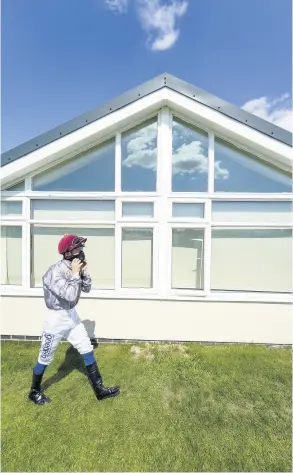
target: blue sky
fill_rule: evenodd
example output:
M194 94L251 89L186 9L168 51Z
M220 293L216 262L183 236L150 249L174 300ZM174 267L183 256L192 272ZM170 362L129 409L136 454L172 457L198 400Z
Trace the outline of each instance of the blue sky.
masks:
M176 0L93 0L2 0L2 152L23 142L105 102L165 71L175 75L228 101L240 106L246 105L247 109L282 126L288 125L292 76L292 54L291 49L292 27L291 0Z

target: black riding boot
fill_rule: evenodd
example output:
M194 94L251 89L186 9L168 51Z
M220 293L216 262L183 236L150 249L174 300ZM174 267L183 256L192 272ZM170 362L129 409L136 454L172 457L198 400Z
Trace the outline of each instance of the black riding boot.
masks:
M91 345L93 346L93 350L94 349L98 347L98 342L97 338L90 338Z
M98 400L100 400L118 395L120 391L120 387L119 386L111 387L104 387L102 378L101 373L100 373L96 362L93 363L93 364L86 366L86 368L88 375L96 396Z
M51 402L51 400L41 392L41 383L43 375L43 373L39 375L36 375L33 371L33 376L31 390L28 396L30 400L34 402L35 404L40 405Z

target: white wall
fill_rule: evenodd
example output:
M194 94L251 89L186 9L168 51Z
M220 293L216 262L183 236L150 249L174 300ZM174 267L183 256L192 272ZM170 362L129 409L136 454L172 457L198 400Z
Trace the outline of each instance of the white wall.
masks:
M224 342L292 344L292 308L291 304L222 302L209 302L134 300L94 299L85 298L80 300L79 313L82 320L86 319L95 322L95 335L99 338L122 339L199 341ZM41 335L42 321L46 309L43 299L39 297L15 297L1 296L1 334L10 335L33 335L37 336Z

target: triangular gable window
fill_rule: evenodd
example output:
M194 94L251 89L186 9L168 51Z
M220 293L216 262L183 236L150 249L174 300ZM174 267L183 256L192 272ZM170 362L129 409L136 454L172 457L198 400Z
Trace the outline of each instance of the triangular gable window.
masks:
M121 189L125 192L155 192L157 180L157 116L122 134L121 141L121 158L122 162L121 175Z
M172 192L207 192L208 188L208 133L182 121L174 117L172 129Z
M89 192L110 192L115 190L115 138L105 143L89 150L76 157L58 165L50 170L40 173L33 178L32 189L36 191L58 191Z
M24 192L25 188L25 182L23 181L20 182L12 186L6 188L1 190L15 192Z
M215 192L272 193L276 193L291 192L292 184L291 178L289 174L284 172L280 169L216 137L215 142L214 188Z

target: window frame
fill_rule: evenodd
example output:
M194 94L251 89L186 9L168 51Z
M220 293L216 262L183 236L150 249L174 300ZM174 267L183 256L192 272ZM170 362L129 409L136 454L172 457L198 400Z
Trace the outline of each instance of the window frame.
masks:
M75 200L115 200L115 221L69 221L68 225L115 225L115 289L101 290L94 290L89 294L84 294L84 297L97 298L118 298L170 300L244 301L285 302L291 301L291 294L250 293L211 291L210 286L211 260L211 233L213 227L256 228L293 228L293 223L240 222L220 222L212 221L212 201L293 201L293 193L240 193L214 192L214 148L215 136L238 148L251 153L258 158L274 164L271 159L263 156L248 146L233 141L229 136L202 125L198 120L193 120L166 107L164 107L120 128L116 133L107 134L76 152L69 153L60 160L60 164L81 153L110 139L115 136L115 192L45 192L32 190L32 179L35 175L50 169L57 164L44 166L25 177L25 191L2 191L2 200L22 201L22 215L8 216L3 215L2 225L22 225L22 286L1 286L2 294L39 296L43 294L42 289L30 287L30 230L32 224L47 224L51 225L63 223L59 220L33 220L30 214L30 204L32 199ZM207 192L172 192L172 128L173 116L208 133L208 185ZM156 192L121 192L121 137L123 133L157 116L157 149ZM172 228L204 228L204 290L171 289L171 278ZM123 227L153 228L153 289L121 288L121 237ZM154 202L154 217L122 217L122 202ZM204 219L198 219L187 217L172 217L172 203L203 203L205 207ZM20 181L19 177L15 181L15 185ZM8 186L14 186L13 181Z

